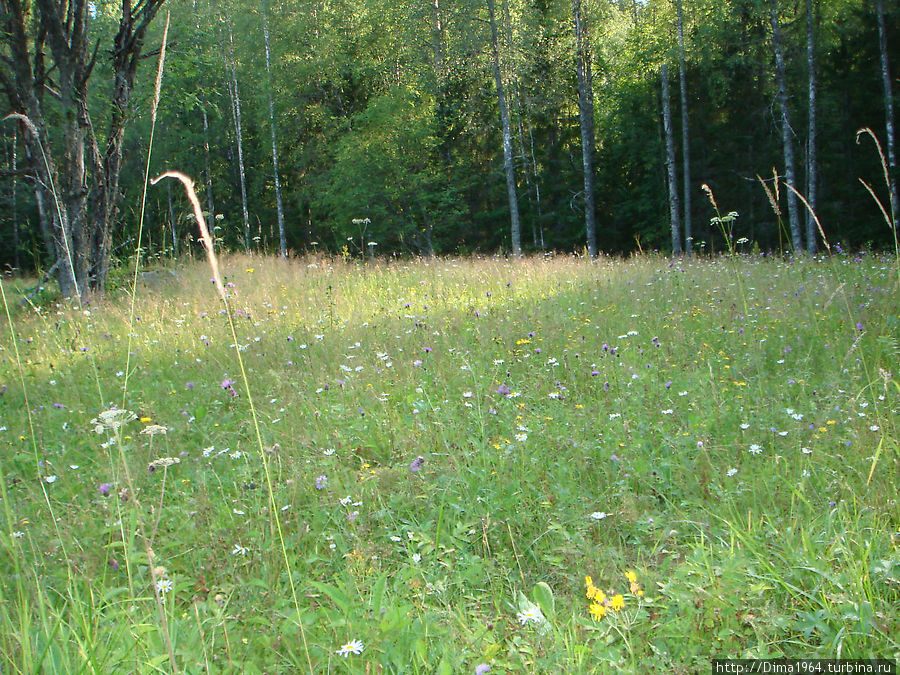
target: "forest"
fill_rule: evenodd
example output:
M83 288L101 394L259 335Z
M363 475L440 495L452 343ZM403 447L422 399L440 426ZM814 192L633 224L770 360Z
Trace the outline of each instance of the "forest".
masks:
M717 253L740 241L743 250L779 253L823 250L824 239L847 249L894 247L889 215L893 203L878 149L896 177L892 116L898 53L897 3L890 0L364 0L106 1L2 0L0 70L3 163L0 187L0 262L7 273L55 270L61 287L104 289L107 273L141 246L145 255L177 256L200 246L190 205L175 181L145 187L145 180L171 168L193 177L218 244L226 249L287 255L315 251L355 256L555 252L591 254L660 250L667 253Z

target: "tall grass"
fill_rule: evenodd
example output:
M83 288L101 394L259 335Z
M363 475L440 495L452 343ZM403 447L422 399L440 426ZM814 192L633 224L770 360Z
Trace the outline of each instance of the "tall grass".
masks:
M317 256L288 261L251 256L221 259L224 302L201 263L171 263L136 289L133 329L125 293L85 312L64 306L10 309L0 373L4 533L0 645L5 672L172 671L166 638L182 671L469 672L486 663L496 672L697 672L714 656L898 657L900 510L896 502L898 388L893 381L900 352L893 261L873 254L790 261L736 254L727 259L474 259L367 263ZM126 350L133 352L124 406L139 417L112 434L95 435L90 422L104 409L95 391L114 392L123 385ZM605 604L585 597L585 575L605 594ZM152 581L166 581L158 592L167 624L160 626ZM166 428L164 436L139 433L153 424Z

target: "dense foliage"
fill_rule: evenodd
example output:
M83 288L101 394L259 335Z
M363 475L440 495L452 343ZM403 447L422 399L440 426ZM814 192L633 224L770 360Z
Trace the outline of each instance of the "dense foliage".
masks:
M510 235L497 95L492 73L487 4L478 0L369 0L359 1L281 0L266 7L258 0L170 0L171 26L151 172L173 167L192 175L204 192L200 199L219 216L217 233L224 245L242 248L245 242L232 93L241 99L241 163L245 166L248 221L253 249L278 251L271 126L275 125L288 249L296 251L323 249L361 255L374 240L379 254L510 250ZM798 188L805 193L807 121L806 3L765 0L685 0L683 6L691 159L693 250L721 250L723 243L709 222L715 212L699 186L709 184L723 212L738 211L734 233L770 251L789 243L759 181L784 172L769 11L777 6L784 43L793 134L799 160ZM659 67L667 62L676 92L679 73L674 1L668 0L600 2L584 3L594 75L598 244L603 251L670 248ZM581 159L571 3L564 0L505 0L497 5L502 69L510 107L524 247L528 249L580 250L585 246ZM818 213L829 240L853 247L888 245L892 236L859 178L885 192L877 152L871 142L855 143L857 129L869 126L884 140L885 117L875 9L866 2L834 0L817 4L814 25L818 87ZM122 180L124 195L113 246L135 237L149 139L154 67L146 61L139 70ZM4 181L0 222L0 263L48 267L29 184ZM171 250L173 228L183 248L195 232L181 194L159 185L149 191L144 246L152 251ZM92 31L100 38L115 31L115 3L95 2ZM898 63L897 2L885 2L891 65ZM101 51L91 96L101 101L108 87L108 56ZM15 124L3 126L7 166L12 164ZM271 67L267 73L263 36L263 11L270 31ZM677 99L673 113L680 158L682 113ZM147 46L160 43L163 22L158 20Z

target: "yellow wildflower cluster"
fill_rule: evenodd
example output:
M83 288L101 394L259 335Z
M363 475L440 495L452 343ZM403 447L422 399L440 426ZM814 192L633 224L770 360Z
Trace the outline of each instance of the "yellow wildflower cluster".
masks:
M618 612L625 608L625 601L623 595L619 593L609 596L601 589L594 584L591 576L585 576L585 594L590 602L589 609L592 618L598 621L604 618L609 611ZM630 593L636 597L643 597L643 591L637 581L636 574L630 570L625 573L625 577L629 581Z

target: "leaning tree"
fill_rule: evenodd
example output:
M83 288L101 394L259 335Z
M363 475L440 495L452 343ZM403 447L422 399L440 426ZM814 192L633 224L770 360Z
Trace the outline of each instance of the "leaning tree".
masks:
M66 298L103 292L110 261L113 223L117 212L123 141L137 66L149 26L165 0L121 0L120 10L115 11L118 27L111 46L104 46L101 37L95 37L93 27L101 20L100 11L111 12L111 5L87 0L0 0L0 84L11 108L7 119L16 121L22 128L26 178L33 186L45 245L53 264L61 292ZM109 59L111 90L103 102L109 109L101 111L91 104L97 119L105 119L104 129L96 131L89 106L89 84L100 59Z

